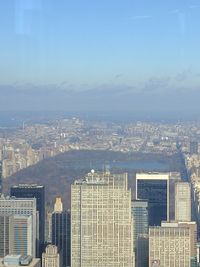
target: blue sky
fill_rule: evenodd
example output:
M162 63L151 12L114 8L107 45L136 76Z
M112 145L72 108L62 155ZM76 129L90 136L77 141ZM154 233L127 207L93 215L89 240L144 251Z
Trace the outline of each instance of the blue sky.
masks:
M188 72L187 81L195 84L199 82L200 62L199 58L200 54L199 48L200 44L200 1L194 0L169 0L165 1L155 0L69 0L1 0L0 5L0 34L1 38L0 49L0 69L1 75L0 84L19 83L44 84L65 84L77 88L98 87L106 84L113 85L119 84L136 85L152 78L175 77L180 74Z
M99 96L108 107L110 103L115 101L115 109L121 104L121 108L132 110L136 102L138 111L144 105L148 113L160 101L158 110L162 109L165 100L174 98L173 105L174 110L183 110L189 99L197 99L200 93L200 0L80 0L0 0L0 109L24 108L51 109L64 108L69 104L74 110L77 99L80 107L84 110L88 107L87 98L95 108ZM85 95L63 94L63 90L68 92L79 91L85 92ZM53 90L44 108L42 104L45 100L45 94ZM199 111L198 100L195 106L190 106L188 110ZM36 103L41 94L42 100L40 104ZM180 98L184 99L180 102L175 100ZM165 108L167 113L169 104ZM123 98L124 104L119 101ZM148 107L150 98L152 102ZM20 105L14 105L17 101ZM99 110L105 107L99 106ZM128 108L125 103L129 103Z

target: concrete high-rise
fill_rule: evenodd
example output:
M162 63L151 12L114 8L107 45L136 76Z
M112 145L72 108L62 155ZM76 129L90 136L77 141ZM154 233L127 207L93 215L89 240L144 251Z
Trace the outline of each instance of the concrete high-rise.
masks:
M45 251L42 255L42 267L62 267L62 265L60 265L60 258L57 247L54 245L48 245L45 250Z
M161 225L161 221L164 221L169 220L169 173L137 173L136 176L136 198L139 199L143 199L148 201L149 219L149 225L154 226L154 225L158 226Z
M187 182L177 182L175 186L175 220L180 222L181 221L188 222L186 221L191 221L191 187L189 183Z
M181 181L181 176L180 172L170 172L169 185L169 220L171 221L175 220L175 187L176 183Z
M41 256L42 255L43 247L45 239L45 190L44 186L40 185L32 184L19 184L21 185L11 187L10 195L15 197L18 198L36 198L37 208L38 213L39 211L39 238L37 248L37 256Z
M12 254L19 250L23 251L24 255L28 254L35 257L36 253L37 226L37 222L36 199L29 199L25 198L21 199L16 198L12 198L1 196L0 199L0 217L3 218L2 225L9 228L9 233L7 236L10 240L5 242L10 242L9 249ZM0 236L0 242L4 242L6 240L1 239L4 236ZM4 227L4 233L6 233L6 229Z
M1 159L0 161L0 196L2 193L2 182L3 168L2 170L3 166Z
M194 262L195 265L196 257L196 223L194 222L183 223L173 222L163 222L161 227L149 227L149 267L155 266L164 267L169 267L173 266L180 267L191 267Z
M57 246L59 254L60 254L60 262L62 267L70 266L71 265L70 261L71 253L71 239L70 241L71 219L70 212L63 211L63 207L62 202L60 198L57 198L54 207L54 211L52 214L52 224L51 222L52 228L52 235L51 233L52 239L52 244Z
M57 197L55 201L54 208L54 212L63 212L63 205L62 201L60 197Z
M71 267L86 267L90 266L95 267L133 267L133 236L131 212L131 191L127 189L127 174L112 174L108 172L102 173L96 173L92 170L84 179L75 181L71 188Z

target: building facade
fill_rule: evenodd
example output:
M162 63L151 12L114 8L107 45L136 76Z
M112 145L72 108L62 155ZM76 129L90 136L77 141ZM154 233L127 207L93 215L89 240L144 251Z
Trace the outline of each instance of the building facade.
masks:
M139 241L140 241L140 245L142 244L141 239L139 240L138 238L139 236L143 236L148 234L148 229L149 225L148 218L148 202L144 200L132 200L132 208L131 208L133 223L133 247L135 258L135 263L137 267L138 256L138 252L137 254L138 249L140 250L142 249L138 247L139 245Z
M57 247L54 245L48 245L45 250L45 251L42 255L42 267L62 267L62 265L60 265L60 258Z
M108 172L104 173L96 173L92 170L83 180L75 181L71 188L71 267L86 267L90 266L95 267L133 267L133 236L131 212L131 191L127 189L127 174L112 174Z
M41 256L42 255L43 247L45 239L45 190L44 186L40 185L30 184L19 184L21 185L11 187L10 194L10 195L15 197L18 198L36 198L36 204L37 210L39 213L39 238L37 248L37 256Z
M2 185L2 181L3 171L2 167L3 168L2 160L0 158L0 196L2 193L2 189L3 191Z
M15 243L17 248L17 244L23 246L24 246L24 255L26 254L25 251L34 258L36 256L36 252L37 230L37 222L36 199L18 198L13 198L1 196L0 199L0 217L9 216L9 236L10 248L11 249L10 253L15 253ZM4 241L0 235L0 241ZM27 246L25 249L25 242L27 242ZM4 221L4 226L8 224L8 220L5 225Z
M32 267L41 267L41 264L40 259L36 258L32 258L31 256L11 255L6 255L4 258L0 259L0 267L10 266L13 267L23 266Z
M169 173L137 173L136 176L136 199L143 199L148 201L149 219L149 225L153 226L157 226L161 225L161 221L164 221L169 220Z
M197 240L196 223L194 222L183 223L173 222L163 222L161 227L149 227L149 267L156 266L155 264L157 263L159 267L169 267L173 266L180 267L185 267L196 266L196 262L197 248L196 250Z
M20 255L25 256L32 255L33 247L35 245L32 239L33 238L32 231L33 226L32 225L32 216L26 216L14 215L13 218L12 229L13 227L12 231L13 239L12 237L13 242L11 246L12 247L11 252L14 255Z
M132 206L131 211L132 209L133 227L133 244L134 250L137 246L137 238L139 235L148 234L148 228L149 224L148 219L148 202L144 200L132 200Z
M51 222L52 230L52 235L51 233L52 239L52 244L57 246L59 254L60 254L60 262L62 267L70 266L71 264L70 257L71 259L71 242L70 238L71 230L71 217L70 212L64 211L63 210L63 206L61 205L61 200L59 200L59 204L54 206L54 211L52 214L52 224ZM56 201L56 204L58 204L58 201Z
M11 250L11 245L13 242L13 240L11 240L11 232L12 220L12 216L6 215L0 215L0 258L5 256L9 254Z
M137 237L137 242L136 259L136 267L149 267L149 238L148 234L142 234Z
M189 183L187 182L177 182L175 186L175 220L178 221L183 221L188 222L186 221L191 221L191 187Z

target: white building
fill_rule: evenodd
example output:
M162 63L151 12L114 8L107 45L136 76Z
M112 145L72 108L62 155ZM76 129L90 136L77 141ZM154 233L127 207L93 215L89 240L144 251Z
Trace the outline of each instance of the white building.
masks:
M127 174L112 174L108 172L104 173L96 173L92 170L85 178L79 181L75 181L71 188L71 266L74 267L98 267L133 267L133 237L131 213L131 191L127 189Z
M11 255L8 255L1 259L0 260L0 267L10 266L11 267L25 266L30 267L41 267L41 264L40 259L36 258L32 258L31 256Z
M195 222L180 222L182 223L174 222L163 222L160 227L149 227L149 267L157 266L162 267L170 267L174 266L179 267L188 267L193 266L192 263L196 262L196 258L197 252L196 253L197 235L197 227Z
M189 183L187 182L177 182L175 186L175 220L178 221L191 221L191 187Z
M45 251L42 255L42 267L60 267L60 257L58 251L57 246L53 245L48 245L45 250Z

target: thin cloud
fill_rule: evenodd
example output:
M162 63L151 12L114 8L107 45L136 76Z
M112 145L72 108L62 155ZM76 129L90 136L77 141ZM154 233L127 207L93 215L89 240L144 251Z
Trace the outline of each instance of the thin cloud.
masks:
M180 29L181 35L184 36L186 31L186 16L185 12L184 12L180 10L177 9L173 10L169 13L176 15L178 20L178 24Z
M115 79L119 79L123 77L123 75L124 74L120 73L115 75Z
M137 15L133 16L129 19L134 20L141 20L150 19L153 17L150 15Z
M190 5L189 8L191 9L195 9L200 8L200 5Z

